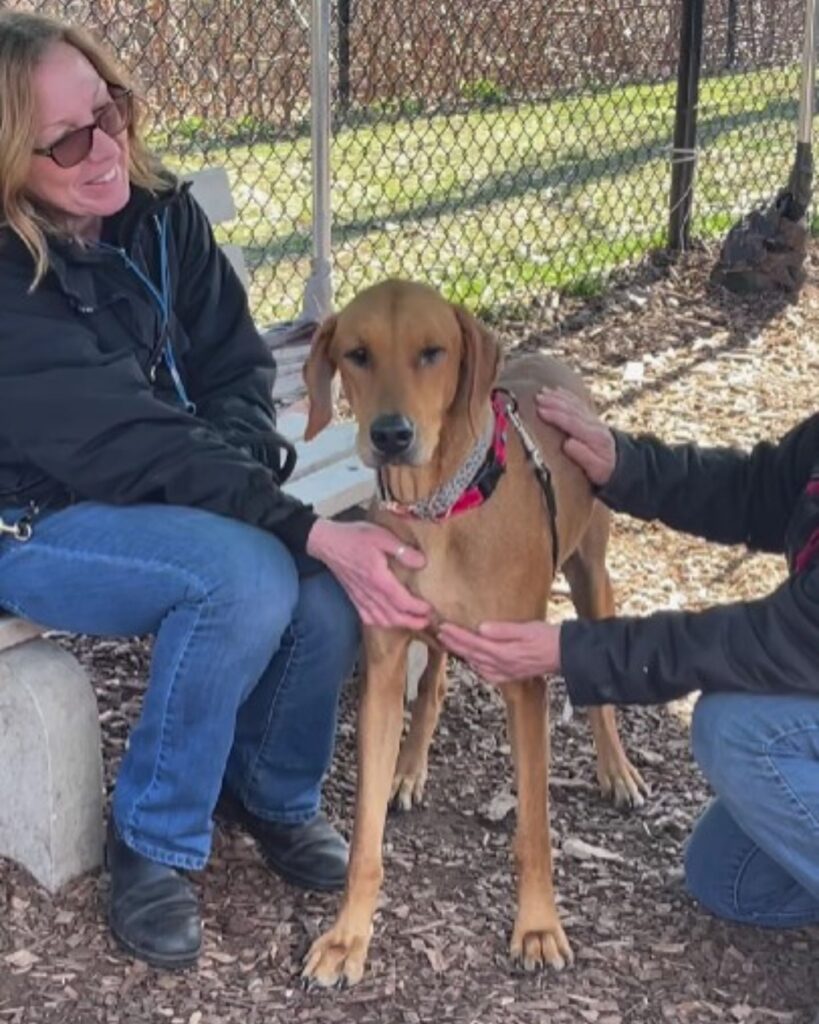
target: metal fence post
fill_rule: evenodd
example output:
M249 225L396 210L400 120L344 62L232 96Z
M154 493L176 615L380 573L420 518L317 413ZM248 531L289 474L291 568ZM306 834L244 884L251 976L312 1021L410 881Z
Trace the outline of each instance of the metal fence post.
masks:
M702 56L704 0L683 0L677 87L676 113L672 159L672 174L670 198L669 247L673 252L687 248L690 241L690 230L696 157L696 131L699 84Z
M739 0L728 0L726 42L726 56L725 65L726 69L731 70L734 68L737 62L737 36L738 6Z
M347 112L351 99L350 65L350 31L352 15L352 0L338 0L338 100L340 111Z
M312 249L311 272L305 288L303 311L304 318L319 321L332 310L333 291L331 257L331 222L332 218L330 172L331 126L330 75L330 0L312 0L311 25L311 129L312 151L311 157L312 175Z

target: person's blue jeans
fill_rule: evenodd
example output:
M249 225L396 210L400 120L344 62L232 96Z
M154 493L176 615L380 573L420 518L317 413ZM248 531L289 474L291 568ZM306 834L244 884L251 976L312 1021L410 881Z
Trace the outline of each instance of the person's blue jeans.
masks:
M339 690L352 668L359 645L359 619L342 589L328 572L300 575L293 557L277 538L259 529L200 510L158 505L120 507L84 502L38 519L28 543L0 536L0 607L53 629L102 636L154 635L151 668L141 716L131 733L113 797L113 815L118 831L129 846L151 859L181 868L201 869L210 851L213 811L223 783L254 813L273 822L299 823L316 816L322 780L332 757Z
M702 696L695 709L692 730L693 753L717 796L698 821L686 848L685 867L688 891L706 908L720 917L738 922L771 927L797 927L819 922L819 696L763 696L725 693Z

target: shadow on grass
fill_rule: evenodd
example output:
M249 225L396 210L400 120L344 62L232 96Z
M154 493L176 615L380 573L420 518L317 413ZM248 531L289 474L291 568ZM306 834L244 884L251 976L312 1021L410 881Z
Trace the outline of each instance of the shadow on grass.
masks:
M386 211L334 225L332 235L334 245L343 245L382 228L386 222L400 226L465 212L476 212L487 207L532 193L552 191L558 197L590 183L608 178L616 182L618 174L629 173L654 161L667 160L662 176L670 175L669 139L654 140L593 157L573 155L550 167L541 167L534 159L516 169L485 178L481 182L454 195L422 201L402 210ZM775 100L760 110L727 115L719 115L701 122L698 131L700 148L705 148L729 132L793 117L795 106L793 100ZM246 258L252 267L310 256L310 232L292 232L265 245L250 245L245 247Z

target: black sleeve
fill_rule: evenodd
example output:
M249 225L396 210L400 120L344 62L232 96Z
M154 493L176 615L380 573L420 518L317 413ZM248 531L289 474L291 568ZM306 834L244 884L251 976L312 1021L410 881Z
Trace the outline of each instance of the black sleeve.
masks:
M229 261L215 240L208 218L188 190L180 194L174 214L174 235L179 267L174 299L174 308L190 339L192 347L186 358L190 397L196 403L198 415L216 427L231 444L237 444L272 469L281 483L286 442L275 431L275 413L272 397L276 366L270 351L253 322L245 290Z
M819 448L819 416L815 416L793 429L779 444L759 443L749 454L732 448L701 448L692 444L669 446L650 436L632 436L615 430L617 461L614 476L597 494L610 508L647 520L658 519L672 528L722 543L742 543L753 549L775 552L783 552L786 527L798 497L806 483Z
M0 434L27 459L80 498L119 504L154 502L198 507L253 524L277 534L294 550L303 550L315 517L310 509L281 492L271 471L230 444L210 425L155 397L135 356L128 351L102 352L94 333L71 319L39 314L37 292L16 299L14 313L0 320Z
M569 621L561 626L561 664L570 697L577 705L612 703L641 704L663 703L695 690L819 694L819 566L792 577L761 600L720 606L699 612L660 612L644 618L619 618Z

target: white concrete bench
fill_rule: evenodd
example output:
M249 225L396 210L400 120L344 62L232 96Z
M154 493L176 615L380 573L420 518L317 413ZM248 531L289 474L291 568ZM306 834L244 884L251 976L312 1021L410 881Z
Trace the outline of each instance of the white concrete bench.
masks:
M100 863L103 837L103 784L100 733L96 700L90 684L78 661L52 641L42 638L42 629L0 612L0 855L21 863L50 893Z

